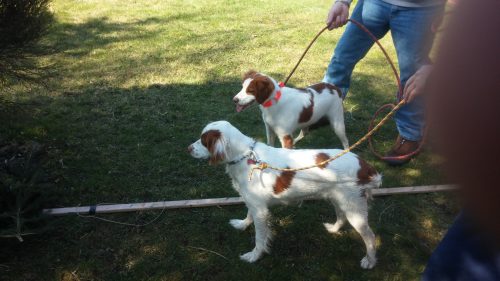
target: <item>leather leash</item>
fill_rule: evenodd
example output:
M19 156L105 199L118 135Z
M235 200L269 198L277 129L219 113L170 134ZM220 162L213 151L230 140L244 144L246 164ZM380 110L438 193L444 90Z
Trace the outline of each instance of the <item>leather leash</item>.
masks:
M348 19L348 21L354 24L363 31L379 46L391 67L397 82L398 90L397 99L397 103L386 104L382 106L376 111L371 120L367 133L355 143L348 148L333 156L319 163L313 165L297 168L284 168L269 166L266 162L262 162L252 168L249 173L248 180L251 181L254 170L258 170L271 169L279 171L293 172L324 166L328 163L337 159L354 149L364 142L368 140L370 151L381 160L398 160L410 157L420 152L422 148L426 134L427 129L424 129L424 136L417 149L413 152L409 154L400 156L392 157L383 156L376 151L373 146L372 137L389 119L395 112L405 104L405 100L402 99L403 91L401 84L400 78L395 65L384 48L379 41L366 27L356 20ZM323 32L328 29L328 26L324 26L316 35L309 44L290 73L285 80L284 83L286 85L311 47ZM382 120L375 125L375 120L381 112L390 107L390 111L384 116Z
M378 40L364 25L357 21L353 19L348 19L348 21L354 24L368 35L378 46L383 53L390 66L393 72L395 78L397 82L398 89L397 98L397 103L384 104L376 111L371 120L368 129L369 133L375 126L375 120L384 110L388 109L393 110L396 105L402 101L403 90L398 72L393 62L385 49ZM424 130L423 137L419 145L416 150L408 154L399 156L392 157L384 156L377 152L373 145L372 134L367 138L368 143L371 151L375 156L382 160L402 160L408 157L414 156L420 152L423 146L425 138L426 138L427 130L425 127ZM283 84L286 84L294 73L311 47L316 41L324 31L328 30L328 26L326 26L320 30L312 40L307 47L290 73L285 80Z

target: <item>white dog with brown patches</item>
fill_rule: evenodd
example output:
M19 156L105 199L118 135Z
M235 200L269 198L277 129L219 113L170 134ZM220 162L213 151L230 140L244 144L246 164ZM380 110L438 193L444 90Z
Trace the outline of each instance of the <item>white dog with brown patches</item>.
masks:
M345 131L344 116L342 94L340 89L333 85L328 83L319 83L308 87L304 89L286 87L281 83L279 83L267 75L251 70L244 74L242 90L238 94L234 96L233 100L236 105L236 110L240 112L256 102L257 102L262 113L262 117L266 128L267 144L273 146L277 135L283 148L290 148L307 134L309 129L321 124L329 123L336 134L340 139L344 149L349 146ZM293 140L293 133L299 129L301 130L299 136Z
M361 236L366 246L367 255L361 260L361 268L371 269L376 263L375 236L368 224L368 217L367 198L370 194L370 189L381 186L381 175L372 167L353 153L346 154L334 161L320 167L296 172L291 171L279 172L269 169L262 171L256 169L250 182L248 176L251 168L262 161L276 167L291 168L296 168L319 163L340 152L338 149L305 150L294 150L270 147L242 134L239 130L226 121L219 121L208 124L203 130L201 138L188 147L190 153L194 158L208 159L211 164L226 163L226 171L232 179L233 187L244 200L248 209L247 217L242 220L234 219L229 222L235 229L244 230L253 222L255 226L255 249L241 256L242 261L253 262L259 259L264 253L269 251L268 247L271 239L271 232L268 225L269 217L269 207L278 204L284 204L309 198L323 198L328 200L334 205L337 217L336 224L325 223L326 230L331 233L337 233L347 220Z

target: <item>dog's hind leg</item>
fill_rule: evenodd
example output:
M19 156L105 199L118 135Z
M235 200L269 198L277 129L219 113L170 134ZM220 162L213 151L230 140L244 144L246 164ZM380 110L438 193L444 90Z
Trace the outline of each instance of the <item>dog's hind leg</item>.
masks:
M361 236L365 244L366 248L367 254L361 261L361 267L365 269L370 269L374 267L376 263L376 247L375 236L368 223L367 204L366 198L360 197L355 204L351 203L349 208L344 209L348 221L353 227Z
M269 252L269 245L271 238L271 232L268 225L269 212L267 208L262 209L260 208L251 210L251 214L254 220L255 232L255 247L252 251L242 255L239 257L243 260L252 263L259 259L265 252Z
M244 230L253 223L253 219L250 211L247 212L247 216L246 218L242 220L236 219L231 219L229 223L236 229L240 230Z
M346 149L349 147L349 143L348 139L346 135L344 119L344 114L343 109L341 104L339 108L338 106L335 110L332 110L332 108L328 114L329 121L332 128L335 133L339 138L341 142L344 149Z
M294 145L308 134L309 130L308 127L304 127L306 128L301 129L299 134L293 141L293 143Z
M324 223L324 225L326 229L329 233L338 233L338 232L345 223L347 220L346 216L343 210L336 203L332 198L331 203L334 205L337 219L335 223L336 224Z

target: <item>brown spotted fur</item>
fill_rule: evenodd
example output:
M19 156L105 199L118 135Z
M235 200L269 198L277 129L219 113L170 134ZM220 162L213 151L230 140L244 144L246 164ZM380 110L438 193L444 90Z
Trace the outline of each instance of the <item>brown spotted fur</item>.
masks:
M376 170L369 164L365 161L362 159L358 157L360 168L357 173L358 180L357 183L361 185L367 184L371 182L373 176L377 174Z
M293 147L293 138L289 135L285 135L283 138L283 142L284 148L292 149Z
M275 88L274 83L268 77L256 74L250 83L247 88L247 93L255 96L255 100L260 104L264 103L271 95L273 92Z
M252 80L255 76L259 75L257 74L259 73L254 70L250 70L245 73L244 73L243 77L243 81L246 81L244 80L251 78Z
M323 169L327 167L329 163L324 163L326 164L319 165L319 164L329 159L331 157L328 154L324 153L318 153L315 158L315 164L320 166L317 166L321 169Z
M304 107L301 113L300 113L298 122L300 123L304 123L308 122L311 118L313 114L314 102L314 97L312 93L310 93L310 105L306 107Z
M216 153L215 155L214 151L215 145L220 138L222 133L218 130L210 130L208 131L207 131L201 135L201 142L203 146L205 146L210 153L211 157L210 156L209 163L212 165L216 164L220 162L224 159L224 155L220 153Z
M284 171L276 178L276 182L273 186L274 193L277 194L281 193L285 191L289 188L294 177L296 173L297 172L291 171Z
M320 94L321 94L324 89L328 89L330 93L330 94L334 94L334 91L336 91L339 97L342 98L342 93L341 89L334 85L329 83L321 82L322 83L315 84L308 87L309 88L313 89Z

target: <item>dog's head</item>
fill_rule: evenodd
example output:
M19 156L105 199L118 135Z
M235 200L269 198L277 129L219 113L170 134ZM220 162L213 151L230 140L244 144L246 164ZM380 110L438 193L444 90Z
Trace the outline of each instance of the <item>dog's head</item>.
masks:
M245 109L251 105L255 102L262 104L269 99L275 89L275 84L271 78L263 74L257 72L252 69L244 74L243 79L243 83L242 88L240 92L234 96L233 101L236 105L236 111L240 112Z
M232 131L237 130L228 121L218 121L208 124L203 130L200 139L190 145L188 148L189 153L195 158L200 159L209 159L209 163L212 165L217 164L228 158L229 145L228 144L228 138Z

